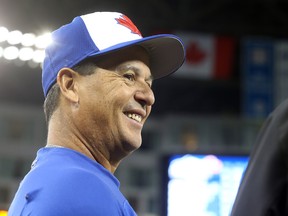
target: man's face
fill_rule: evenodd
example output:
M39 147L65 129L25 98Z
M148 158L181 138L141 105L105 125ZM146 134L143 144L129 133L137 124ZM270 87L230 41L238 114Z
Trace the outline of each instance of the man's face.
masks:
M120 156L119 153L125 155L140 147L142 141L141 132L143 125L151 111L151 107L155 100L154 95L151 89L152 81L151 73L149 67L149 63L148 56L144 49L139 47L133 47L122 51L111 54L98 64L99 68L97 68L94 74L87 76L81 76L79 80L79 113L77 113L79 124L79 129L86 140L92 147L106 156L112 158Z

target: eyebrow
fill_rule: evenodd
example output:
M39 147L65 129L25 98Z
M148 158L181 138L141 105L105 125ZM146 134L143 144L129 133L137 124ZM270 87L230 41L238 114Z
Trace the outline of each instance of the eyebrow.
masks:
M142 72L139 70L140 69L132 65L123 65L119 67L119 71L123 71L122 72L124 71L131 70L135 72L136 74L140 74ZM153 81L153 77L151 73L150 76L146 79L144 80L149 81L153 82L151 81Z

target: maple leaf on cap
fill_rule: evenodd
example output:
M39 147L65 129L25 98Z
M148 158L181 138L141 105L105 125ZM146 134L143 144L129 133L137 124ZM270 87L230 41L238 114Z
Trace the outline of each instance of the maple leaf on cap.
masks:
M140 35L142 37L141 33L138 29L129 18L125 15L121 15L120 18L116 18L116 20L118 23L118 24L122 25L131 30L132 33Z

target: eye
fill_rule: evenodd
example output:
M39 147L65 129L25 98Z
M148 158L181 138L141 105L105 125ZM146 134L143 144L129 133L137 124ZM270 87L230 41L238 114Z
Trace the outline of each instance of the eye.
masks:
M152 83L150 82L146 82L150 89L151 88L152 90Z
M131 81L135 81L135 74L133 73L125 73L123 76L127 79Z

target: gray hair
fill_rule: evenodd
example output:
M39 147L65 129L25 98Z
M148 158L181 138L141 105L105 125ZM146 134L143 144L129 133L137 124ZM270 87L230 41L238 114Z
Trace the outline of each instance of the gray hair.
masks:
M51 88L48 93L45 99L43 107L47 125L48 125L51 118L53 114L57 108L59 104L60 92L60 88L58 84L56 82ZM77 72L81 75L84 76L90 75L94 73L96 68L97 68L95 61L87 59L87 60L84 61L80 63L72 68L71 69Z

